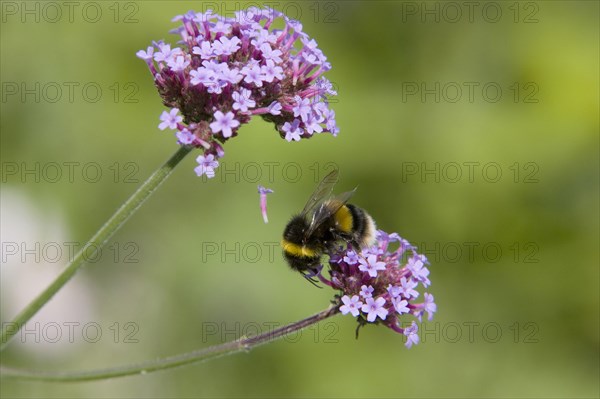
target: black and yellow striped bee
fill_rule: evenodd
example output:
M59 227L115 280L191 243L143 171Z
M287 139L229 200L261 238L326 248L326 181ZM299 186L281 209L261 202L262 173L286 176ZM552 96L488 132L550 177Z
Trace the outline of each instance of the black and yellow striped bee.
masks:
M373 244L375 240L375 223L371 216L364 210L347 202L355 192L356 188L350 191L331 198L332 189L338 180L338 171L334 170L325 177L313 192L301 213L292 217L284 230L282 244L284 258L292 269L298 271L306 277L309 272L312 277L317 273L323 255L332 249L342 241L352 245L357 250Z

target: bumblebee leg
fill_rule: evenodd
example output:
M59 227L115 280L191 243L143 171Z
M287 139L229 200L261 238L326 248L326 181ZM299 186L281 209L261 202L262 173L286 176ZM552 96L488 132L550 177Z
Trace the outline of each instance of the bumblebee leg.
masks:
M359 333L360 328L365 326L367 324L365 320L361 318L358 318L358 324L355 333L355 339L358 339Z
M318 273L317 271L315 274L315 270L311 270L310 273L306 273L303 271L299 271L302 276L313 285L318 288L323 288L317 284L319 280L315 279L315 277Z

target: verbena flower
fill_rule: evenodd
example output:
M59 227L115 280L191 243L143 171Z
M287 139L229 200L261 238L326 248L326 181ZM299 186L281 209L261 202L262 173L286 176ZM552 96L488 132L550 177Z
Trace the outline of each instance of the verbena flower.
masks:
M258 191L260 199L260 203L261 215L262 213L264 223L268 223L267 206L267 194L273 193L274 191L272 189L266 188L260 185L258 187Z
M408 348L419 342L418 326L414 321L407 327L402 327L400 318L404 315L411 316L421 321L423 314L427 313L429 321L437 310L433 295L425 292L422 299L418 287L427 288L430 284L427 258L417 252L415 247L395 233L389 234L379 230L376 235L377 240L374 245L357 253L351 246L337 248L330 254L329 267L330 278L319 275L320 280L340 292L337 296L341 314L350 314L358 319L359 327L369 323L382 324L407 337L406 345Z
M339 130L336 124L334 111L329 108L328 97L337 94L328 80L322 76L331 66L315 41L304 32L300 23L273 9L251 7L230 18L220 16L209 10L204 13L189 12L175 17L172 21L181 21L181 26L172 31L181 37L176 46L160 41L147 48L137 52L137 56L146 62L165 106L171 108L161 115L159 128L176 130L177 143L203 149L205 157L213 155L208 168L204 157L199 162L198 175L214 176L215 162L225 154L221 145L238 134L239 128L250 121L252 116L257 115L274 124L281 137L288 141L295 141L325 132L337 135Z

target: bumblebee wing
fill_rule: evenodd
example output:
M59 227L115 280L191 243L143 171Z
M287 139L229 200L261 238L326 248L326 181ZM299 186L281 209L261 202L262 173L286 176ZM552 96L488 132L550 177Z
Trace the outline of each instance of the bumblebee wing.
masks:
M338 169L334 170L324 177L310 197L301 213L302 216L305 216L322 204L324 200L330 196L333 189L338 180Z
M320 204L320 205L313 214L309 224L307 231L305 233L305 237L309 236L325 221L330 217L336 213L354 194L356 190L356 188L352 190L341 194Z

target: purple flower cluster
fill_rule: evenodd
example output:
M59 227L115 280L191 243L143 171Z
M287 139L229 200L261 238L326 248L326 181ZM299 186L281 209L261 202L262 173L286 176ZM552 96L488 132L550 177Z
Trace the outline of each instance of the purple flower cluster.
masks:
M409 327L401 327L399 316L407 314L415 316L420 322L425 311L430 321L437 309L433 295L424 292L423 300L418 301L420 294L417 290L419 284L426 288L430 285L428 268L424 265L429 263L424 255L418 254L415 247L395 233L389 234L378 230L376 244L357 253L350 245L347 249L342 247L332 254L329 261L331 280L319 275L321 281L333 288L341 291L340 310L342 314L349 314L358 318L359 326L368 323L380 323L407 337L406 347L419 343L418 327L414 320ZM398 243L398 248L392 251L389 244Z
M329 108L328 96L337 94L328 80L322 75L331 68L316 42L303 32L301 24L270 8L251 7L246 10L237 12L233 18L222 17L209 10L204 13L189 12L175 17L173 21L181 21L183 25L171 32L182 36L177 48L161 41L137 53L138 57L146 61L165 106L171 109L161 114L159 128L176 130L178 143L204 149L204 155L198 158L197 174L212 177L219 158L224 155L222 144L236 135L240 126L249 122L253 115L259 115L264 119L274 123L281 137L289 141L295 141L325 132L337 135L338 131L333 110ZM281 25L282 29L275 29L274 25Z

